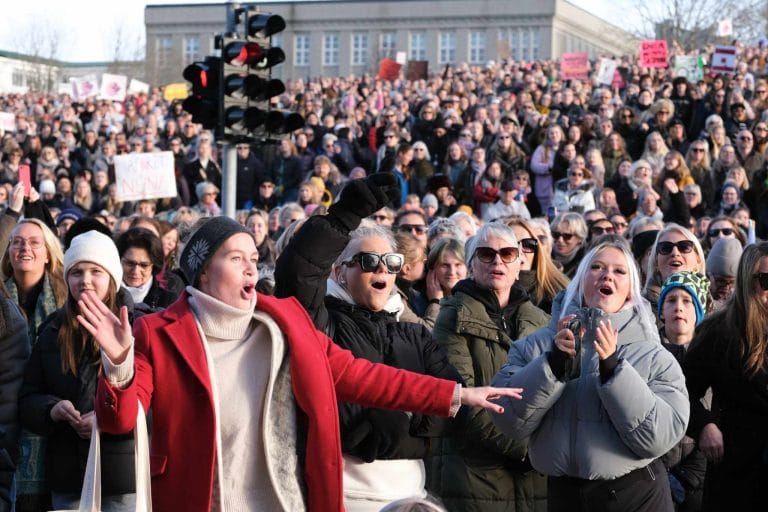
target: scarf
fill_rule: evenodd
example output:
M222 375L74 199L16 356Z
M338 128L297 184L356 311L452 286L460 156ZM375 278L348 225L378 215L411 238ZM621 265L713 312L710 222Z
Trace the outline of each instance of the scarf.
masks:
M51 280L47 271L43 275L43 281L42 288L36 302L34 314L32 318L27 318L28 332L30 343L33 346L37 340L37 330L41 323L52 313L57 310L56 298ZM21 306L19 298L18 288L12 276L7 278L4 284L12 301Z
M326 296L330 296L343 301L351 305L356 305L354 300L345 288L341 286L335 281L329 278L327 281L327 285ZM392 293L388 299L383 309L386 313L394 314L398 321L405 308L401 297L397 292L397 290L394 286Z

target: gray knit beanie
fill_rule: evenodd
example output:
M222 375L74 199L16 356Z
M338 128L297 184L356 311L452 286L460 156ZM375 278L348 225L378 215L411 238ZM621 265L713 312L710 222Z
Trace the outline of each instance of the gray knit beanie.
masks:
M205 221L191 236L183 249L180 260L180 267L189 284L196 287L200 275L208 262L222 244L233 235L240 233L252 234L248 229L229 217L223 216L217 216Z
M709 274L736 277L738 266L743 250L742 246L738 239L734 238L720 238L714 244L706 260L706 269Z

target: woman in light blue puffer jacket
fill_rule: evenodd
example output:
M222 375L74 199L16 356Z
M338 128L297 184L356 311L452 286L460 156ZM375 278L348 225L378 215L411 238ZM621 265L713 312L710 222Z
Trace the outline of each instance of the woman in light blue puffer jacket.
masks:
M506 363L494 378L493 385L524 387L523 401L502 401L506 413L494 417L495 424L510 437L529 438L529 453L533 467L548 476L548 506L550 511L673 511L664 465L654 460L665 453L683 437L689 419L689 406L683 374L676 360L660 343L653 313L641 293L639 274L631 253L625 243L611 237L593 248L582 261L570 286L555 299L550 325L512 344Z

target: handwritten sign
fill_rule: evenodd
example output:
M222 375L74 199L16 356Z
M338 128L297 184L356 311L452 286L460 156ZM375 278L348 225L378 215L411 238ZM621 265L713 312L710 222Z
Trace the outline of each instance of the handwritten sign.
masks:
M395 60L398 64L403 65L405 65L407 61L407 56L406 52L402 51L397 51Z
M676 77L685 77L691 82L696 82L703 79L703 67L700 58L697 56L683 56L679 55L675 57L675 62L674 69Z
M718 28L717 35L720 37L725 37L733 35L733 26L731 18L725 18L718 21Z
M5 132L11 132L16 131L16 121L14 113L10 112L0 112L0 130L3 130Z
M588 64L588 56L586 52L580 52L576 53L563 53L560 60L560 77L564 80L587 80L589 71Z
M114 157L117 197L118 201L134 201L142 199L173 197L177 195L174 171L174 159L171 151L152 153L131 153Z
M401 65L395 61L389 58L384 58L380 63L377 78L384 80L392 81L397 79L400 73Z
M86 76L70 78L70 82L72 86L72 95L74 101L80 102L89 97L95 96L98 92L98 81L95 75L86 75Z
M665 68L669 65L667 63L668 51L666 40L647 40L640 43L640 66L647 68Z
M123 75L116 75L105 73L102 76L100 92L99 98L112 101L124 101L127 91L127 77Z
M600 62L600 65L597 77L598 83L606 85L611 85L613 81L615 72L617 68L617 63L614 59L602 58Z
M734 73L736 66L736 46L715 46L715 50L712 59L710 69L716 73Z

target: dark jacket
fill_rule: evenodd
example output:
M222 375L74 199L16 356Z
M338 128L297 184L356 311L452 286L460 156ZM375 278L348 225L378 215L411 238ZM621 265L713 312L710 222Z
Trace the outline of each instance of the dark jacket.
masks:
M430 490L441 497L448 510L498 511L546 511L546 479L534 471L527 460L527 439L514 439L503 434L493 424L490 413L484 410L463 408L458 416L455 436L442 440L441 453L428 467L430 474L428 479ZM508 352L514 341L534 332L548 323L549 316L531 304L525 291L517 287L511 289L509 306L501 309L494 293L477 285L472 279L466 279L456 284L452 295L442 301L440 313L433 331L434 337L446 349L450 361L458 370L467 386L488 386L495 374L506 361Z
M153 281L147 294L144 298L142 303L149 307L152 311L158 311L166 308L172 304L178 297L180 293L175 293L161 286L161 285L157 278L153 278Z
M200 159L196 159L185 165L183 169L182 174L186 181L190 194L190 204L195 204L199 199L196 194L196 184L206 181L214 184L217 188L221 189L222 185L222 171L216 162L210 159L205 167L202 167Z
M64 318L63 309L58 309L41 326L40 333L26 368L19 400L19 413L22 426L34 433L47 436L46 461L46 474L49 487L52 491L66 493L79 493L82 487L90 441L79 437L73 428L66 422L54 422L50 415L52 407L61 400L69 400L81 414L93 411L99 370L101 365L99 356L82 355L78 360L78 375L62 372L62 362L58 338L58 333ZM102 481L103 495L133 493L135 485L134 454L133 434L116 436L101 434Z
M326 216L312 216L297 233L278 259L275 271L275 297L294 296L310 314L317 328L325 332L337 345L350 350L357 357L424 374L460 381L459 375L449 363L442 349L436 345L427 329L421 325L397 321L394 315L383 311L375 312L333 297L326 297L327 281L333 263L349 241L349 232L331 213ZM430 438L442 435L449 425L449 420L412 414L410 422L401 421L403 413L368 408L341 402L339 409L340 416L342 447L344 453L357 456L368 462L378 459L422 459L429 453Z
M743 358L739 355L739 346L743 341L743 328L735 330L725 320L727 310L721 310L708 317L698 326L683 366L691 405L691 415L687 434L698 441L702 429L712 422L722 431L724 446L723 460L718 464L710 466L704 489L704 511L736 510L745 512L764 510L768 501L768 395L768 374L764 369L754 376L746 375ZM708 411L700 400L711 386L713 401L719 405Z
M0 512L5 512L11 510L10 490L19 456L19 443L20 427L18 417L18 398L23 376L23 370L30 353L30 344L28 340L26 323L19 309L11 300L0 296Z

